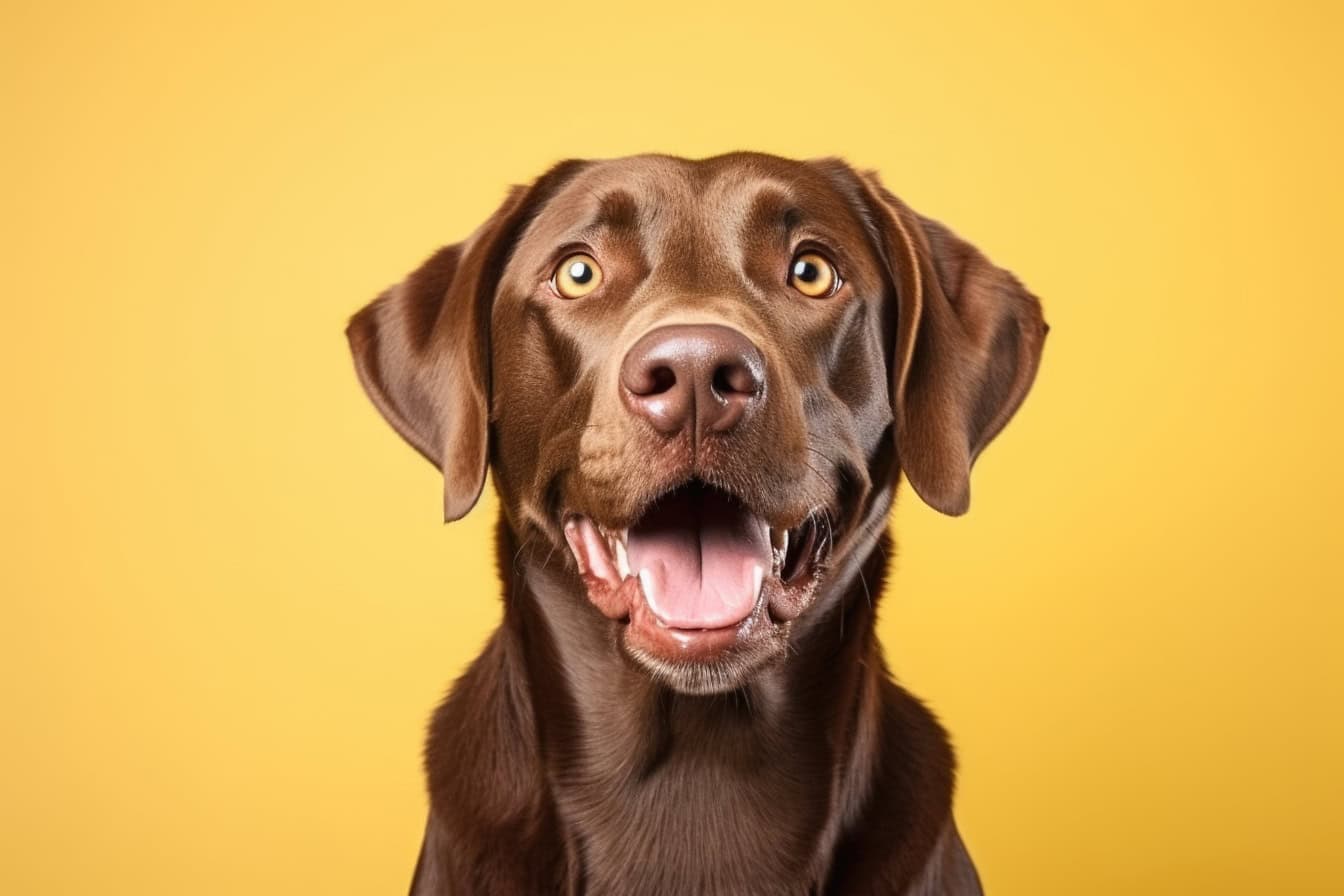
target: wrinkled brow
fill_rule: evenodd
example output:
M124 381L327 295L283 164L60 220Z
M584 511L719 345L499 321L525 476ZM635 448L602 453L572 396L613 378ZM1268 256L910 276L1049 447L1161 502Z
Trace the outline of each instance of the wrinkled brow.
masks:
M599 196L596 211L584 229L588 231L603 229L622 231L635 231L639 225L639 206L633 195L624 190L616 189Z
M744 223L748 233L771 233L786 239L804 223L805 215L793 197L777 187L772 186L761 189L752 199Z

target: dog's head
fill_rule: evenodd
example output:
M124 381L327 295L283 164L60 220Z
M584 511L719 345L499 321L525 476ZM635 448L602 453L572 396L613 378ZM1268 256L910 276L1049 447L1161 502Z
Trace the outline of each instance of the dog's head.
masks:
M458 519L473 507L491 465L509 526L534 557L556 556L629 657L680 691L701 692L731 688L785 650L796 619L819 613L828 574L839 578L881 533L899 470L928 504L949 515L967 510L971 463L1021 403L1034 377L1046 331L1038 301L1012 277L941 225L917 215L868 175L835 160L800 162L755 154L736 154L700 161L653 157L560 164L527 188L516 188L496 213L467 241L444 248L353 318L348 333L362 384L393 428L444 472L446 518Z

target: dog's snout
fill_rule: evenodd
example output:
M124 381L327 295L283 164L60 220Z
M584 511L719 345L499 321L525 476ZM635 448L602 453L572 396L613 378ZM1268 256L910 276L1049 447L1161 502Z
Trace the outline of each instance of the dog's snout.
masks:
M621 366L620 391L628 410L650 422L660 432L669 436L693 427L697 438L711 432L724 433L741 424L762 400L765 388L765 362L758 348L741 332L719 324L664 325L643 335L627 353Z

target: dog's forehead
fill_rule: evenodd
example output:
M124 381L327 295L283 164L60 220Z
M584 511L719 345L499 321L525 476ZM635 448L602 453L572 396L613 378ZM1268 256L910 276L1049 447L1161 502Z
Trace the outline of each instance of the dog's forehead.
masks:
M545 251L568 242L581 242L600 231L637 233L644 250L655 252L672 243L679 250L725 248L724 242L736 242L753 231L785 223L790 215L806 217L832 229L851 231L858 226L851 207L825 174L809 163L752 153L741 153L701 160L690 160L664 156L641 156L591 162L539 209L522 240L521 250Z

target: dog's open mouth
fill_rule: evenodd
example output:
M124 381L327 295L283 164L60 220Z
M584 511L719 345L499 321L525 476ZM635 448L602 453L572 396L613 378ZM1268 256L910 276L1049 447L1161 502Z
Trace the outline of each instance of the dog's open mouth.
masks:
M822 516L814 514L792 529L775 528L731 494L696 480L659 497L629 529L612 530L578 514L569 516L563 529L591 601L608 617L630 623L630 636L638 645L666 659L705 659L770 625L789 622L810 602L821 566L829 551L831 538Z

